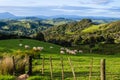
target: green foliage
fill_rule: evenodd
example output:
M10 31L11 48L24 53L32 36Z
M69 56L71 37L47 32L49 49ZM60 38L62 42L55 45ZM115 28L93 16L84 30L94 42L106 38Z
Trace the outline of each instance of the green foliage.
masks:
M35 37L36 40L42 41L46 40L44 38L44 34L42 32L38 32L36 36Z
M17 79L13 76L7 76L9 75L6 76L2 75L1 77L0 75L0 80L15 80Z

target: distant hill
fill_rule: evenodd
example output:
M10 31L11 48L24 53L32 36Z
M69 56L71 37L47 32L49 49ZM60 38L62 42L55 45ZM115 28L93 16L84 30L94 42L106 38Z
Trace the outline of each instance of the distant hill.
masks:
M0 13L0 19L11 19L16 18L16 16L8 12L3 12L5 13Z
M45 37L47 41L55 43L62 41L60 40L65 41L67 41L71 43L88 43L93 41L95 43L101 42L110 43L120 43L120 21L117 21L109 23L101 24L97 24L93 22L91 21L93 20L87 19L83 19L83 20L76 22L65 24L57 26L52 27L44 31L44 35L47 37Z

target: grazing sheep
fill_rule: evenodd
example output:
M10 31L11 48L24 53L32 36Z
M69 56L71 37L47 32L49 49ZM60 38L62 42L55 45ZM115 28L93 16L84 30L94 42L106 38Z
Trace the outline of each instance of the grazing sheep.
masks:
M75 50L73 51L77 53L79 51Z
M19 45L20 47L24 45L20 43Z
M60 51L60 54L65 54L65 52L64 51Z
M72 50L70 50L69 53L70 54L76 55L76 52Z
M50 50L51 49L54 47L50 46Z
M45 48L43 47L33 47L33 50L36 51L41 51Z
M81 50L79 50L79 53L83 53L83 51Z
M43 47L37 47L38 52L39 51L41 51L45 48Z
M29 45L25 45L25 49L29 49L31 47Z
M30 76L27 74L23 74L21 75L16 79L19 80L25 80Z
M66 49L62 47L62 48L59 49L62 50L62 51Z
M37 47L33 47L33 51L37 51Z

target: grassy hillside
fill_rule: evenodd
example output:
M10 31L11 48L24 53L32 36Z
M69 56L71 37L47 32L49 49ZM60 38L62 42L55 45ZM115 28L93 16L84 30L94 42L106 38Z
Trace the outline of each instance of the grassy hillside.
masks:
M84 29L85 30L83 30L80 32L87 33L92 33L97 31L97 29L98 31L100 26L98 25L93 25L89 27Z
M27 50L24 48L25 45L29 45L30 46L30 50L29 48L27 51L32 50L33 47L38 47L36 46L44 47L44 51L41 53L59 53L60 46L48 43L38 41L34 40L24 39L12 39L10 40L0 40L0 53L3 53L8 52L6 53L17 51L18 50L25 51ZM21 43L24 45L20 47L19 44ZM52 48L54 49L50 49L50 46L54 47Z

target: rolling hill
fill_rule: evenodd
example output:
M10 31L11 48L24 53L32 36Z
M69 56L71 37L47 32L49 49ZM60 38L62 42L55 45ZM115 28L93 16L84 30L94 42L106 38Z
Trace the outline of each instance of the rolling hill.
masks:
M54 44L53 44L45 42L41 42L36 40L24 39L11 39L9 40L0 40L0 54L5 53L13 53L19 51L19 50L24 51L28 51L32 50L32 48L36 46L36 47L41 46L39 47L44 47L44 50L41 52L39 53L47 53L45 54L50 53L48 54L52 53L52 54L56 53L54 54L59 53L60 47L62 47ZM29 49L25 49L25 47L23 46L28 45L31 47ZM24 45L20 47L19 45L20 43ZM52 49L50 48L52 45L53 48Z
M89 19L83 19L83 20L76 22L65 24L57 26L52 27L44 31L44 33L46 40L51 42L53 39L53 43L56 43L58 40L58 42L62 40L63 41L67 41L71 43L75 43L74 42L76 43L76 41L80 43L89 43L91 37L95 38L94 39L95 44L97 42L113 43L115 42L116 43L120 43L120 21L111 22L111 23L100 24L96 24Z

